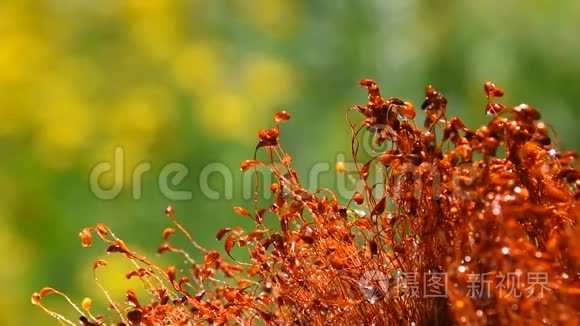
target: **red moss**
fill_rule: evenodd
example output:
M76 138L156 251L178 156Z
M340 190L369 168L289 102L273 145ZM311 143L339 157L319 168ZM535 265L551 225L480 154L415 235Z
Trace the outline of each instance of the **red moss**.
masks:
M183 255L192 265L184 274L172 266L164 268L133 252L104 225L94 228L109 247L108 251L123 253L137 268L127 273L127 277L139 277L150 295L149 302L139 302L133 290L128 290L126 305L110 302L122 324L164 325L217 324L412 324L484 323L489 324L528 323L579 324L579 231L574 228L579 219L580 172L573 164L577 153L561 151L554 147L538 111L527 105L510 107L495 101L505 93L490 81L483 86L489 101L484 112L491 116L489 124L471 130L457 117L447 118L447 99L431 86L427 87L425 100L421 107L426 116L422 129L415 125L415 105L397 98L384 99L374 81L364 79L359 83L368 90L368 103L351 108L365 118L357 124L348 119L352 132L352 155L362 187L346 205L339 202L332 191L323 188L311 193L304 188L291 164L291 159L280 144L280 123L290 119L290 113L280 112L275 115L276 128L259 131L257 150L265 151L270 161L262 162L254 158L242 162L241 170L250 171L258 166L268 166L278 179L269 189L276 195L272 204L260 208L256 200L251 208L235 207L234 212L255 221L255 229L227 228L218 231L217 240L224 239L225 252L229 255L234 246L247 248L252 261L246 262L224 258L216 251L200 247L176 219L175 211L169 206L166 215L205 257L202 263L195 263L185 250L170 245L171 228L164 229L160 252L170 251ZM437 273L447 273L447 297L427 297L421 284ZM368 132L374 138L375 154L361 163L359 138ZM472 297L473 275L483 275L492 283L483 297ZM547 279L542 295L537 284L531 288L525 276L546 273ZM82 325L102 325L104 318L92 316L88 310L81 318ZM33 295L33 303L59 317L41 304L40 298L57 290L49 288ZM80 235L84 246L90 245L93 228L85 228ZM509 278L501 288L497 276L522 275L519 285ZM400 294L416 284L420 287L418 296ZM279 223L276 229L267 229L263 219L276 219ZM219 272L231 281L225 283L215 278ZM377 180L370 180L371 171L380 176ZM516 295L506 295L507 285ZM94 269L107 264L101 260ZM346 170L342 163L339 172Z

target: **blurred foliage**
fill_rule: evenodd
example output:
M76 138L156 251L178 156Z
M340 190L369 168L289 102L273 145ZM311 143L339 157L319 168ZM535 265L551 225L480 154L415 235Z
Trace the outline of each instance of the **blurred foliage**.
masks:
M284 107L295 115L285 127L282 140L302 171L321 161L334 162L337 153L348 153L350 135L344 119L345 110L354 103L364 103L366 94L356 83L362 77L374 78L381 84L384 95L401 97L420 104L425 86L431 82L450 99L450 115L461 115L473 126L485 121L482 83L490 79L506 89L505 103L516 105L522 100L539 108L547 122L556 129L561 147L578 150L580 50L580 4L577 0L551 1L366 1L228 0L209 1L127 0L8 0L0 2L0 249L2 253L0 316L1 325L48 324L50 319L29 303L30 293L47 284L64 290L79 302L85 294L101 303L103 298L89 279L91 261L102 254L102 248L81 249L77 236L82 227L104 221L126 240L152 255L160 240L158 234L168 222L161 213L168 202L156 186L158 172L167 162L180 161L190 167L190 175L177 188L194 191L191 201L173 203L180 217L201 243L209 247L222 246L214 240L215 230L227 224L243 223L231 213L231 205L242 203L238 163L252 155L257 129L270 126L272 113ZM125 187L118 199L101 201L91 194L88 184L90 170L97 162L112 161L115 145L125 148ZM231 167L237 182L233 200L207 200L199 190L199 172L210 162L222 162ZM137 163L148 161L154 168L145 175L143 199L132 200L130 174ZM124 267L117 264L104 279L116 299L122 299ZM333 180L330 174L322 176L322 182Z

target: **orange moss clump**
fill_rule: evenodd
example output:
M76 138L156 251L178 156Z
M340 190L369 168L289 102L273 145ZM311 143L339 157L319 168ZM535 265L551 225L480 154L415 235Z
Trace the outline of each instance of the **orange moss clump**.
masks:
M107 252L125 255L136 267L126 275L140 278L149 297L146 303L139 301L134 290L128 290L125 305L109 301L116 313L113 317L93 316L90 311L90 300L83 301L82 311L65 296L77 311L82 325L102 325L115 322L120 325L274 324L414 325L437 324L579 324L580 264L579 232L575 227L579 219L580 171L573 166L577 153L560 151L553 145L538 111L526 104L510 107L497 101L504 91L488 81L484 88L489 101L484 111L490 116L489 124L471 130L457 117L447 118L447 99L431 86L427 87L425 101L421 107L426 117L421 129L414 123L415 108L412 103L396 98L384 99L374 81L363 80L359 83L368 90L368 102L349 111L365 118L355 123L348 119L352 132L352 155L361 187L347 203L341 203L330 189L306 190L291 165L292 160L280 144L280 124L291 118L289 113L281 112L275 115L276 128L260 131L256 151L265 151L268 160L249 159L241 163L241 170L253 171L260 165L269 168L278 179L270 188L275 196L273 203L261 208L256 198L251 208L235 207L234 211L255 221L255 229L225 228L217 233L217 240L225 239L225 251L229 256L234 246L247 248L251 261L243 262L200 247L177 220L171 206L165 212L171 221L205 257L203 262L195 262L185 250L173 246L169 241L175 229L165 228L159 252L172 252L185 256L191 267L180 273L174 266L164 268L134 252L105 225L87 228L80 233L83 245L90 246L94 232L108 245ZM42 305L41 298L49 294L63 294L50 287L33 294L33 301L63 323L75 324ZM364 158L359 152L361 137L365 135L373 139L371 154ZM276 228L266 228L266 219L276 219ZM92 268L95 272L107 263L99 259Z

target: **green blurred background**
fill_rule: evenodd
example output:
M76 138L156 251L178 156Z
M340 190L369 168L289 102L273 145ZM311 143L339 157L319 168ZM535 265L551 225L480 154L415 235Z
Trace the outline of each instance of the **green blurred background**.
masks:
M257 129L271 126L272 113L284 108L294 113L291 121L283 126L282 141L303 173L316 162L334 162L337 153L348 152L350 135L343 116L349 105L366 102L365 91L356 84L360 78L375 78L380 84L384 95L404 98L420 105L425 85L432 83L450 99L449 115L461 115L472 127L487 120L484 114L483 82L490 79L506 89L506 104L525 102L540 108L545 120L557 130L562 148L578 150L580 146L578 120L580 113L580 2L576 0L554 1L375 1L235 0L227 1L111 0L5 0L0 2L0 246L2 257L0 272L0 325L55 324L30 302L30 294L46 284L63 290L79 301L88 294L98 303L103 297L91 281L91 261L104 255L102 244L82 249L77 235L82 227L100 222L107 223L134 248L153 257L163 228L169 224L162 211L169 202L175 206L182 221L205 247L222 247L213 237L218 227L247 223L232 213L231 206L242 204L239 162L252 156ZM89 190L89 172L97 162L112 161L116 145L125 149L125 187L118 198L106 202L97 198ZM233 200L208 200L199 190L199 172L212 161L229 165L236 179ZM159 171L167 162L181 162L190 168L190 174L176 189L194 191L192 200L173 202L165 198L156 185ZM123 299L123 290L135 284L122 279L129 266L115 257L109 257L111 264L100 276L117 301ZM132 199L129 174L138 162L150 162L153 170L145 174L142 199ZM50 300L50 306L68 312L60 300ZM212 186L220 187L220 178L212 178ZM333 178L324 174L322 182Z

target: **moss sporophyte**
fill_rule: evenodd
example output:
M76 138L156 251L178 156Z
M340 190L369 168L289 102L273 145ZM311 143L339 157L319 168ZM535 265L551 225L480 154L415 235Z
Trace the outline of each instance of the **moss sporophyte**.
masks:
M32 295L32 302L64 324L76 324L43 305L42 298L50 294L62 295L77 312L81 325L101 325L296 324L393 325L458 324L579 324L580 292L580 231L575 227L580 217L580 171L575 167L576 152L556 149L538 111L529 105L510 106L499 101L505 91L490 82L485 83L484 90L488 100L482 114L489 115L489 123L476 129L469 129L460 118L447 116L447 98L430 85L420 108L426 115L421 128L415 123L416 108L412 103L396 98L383 98L373 80L362 80L359 84L368 90L368 103L352 107L347 113L356 176L362 185L347 202L340 202L331 189L305 190L292 166L292 159L280 143L281 125L291 118L286 111L275 114L275 127L261 131L253 157L240 163L243 173L256 173L257 167L268 167L276 177L270 188L275 200L266 205L260 203L257 183L255 198L247 207L235 207L233 212L256 222L253 230L231 227L217 231L217 239L224 241L225 257L217 251L201 247L180 222L174 208L168 207L165 212L173 226L164 229L159 253L182 255L187 261L187 268L163 267L135 252L106 226L101 224L83 229L80 234L83 246L91 246L94 233L108 246L107 252L124 256L136 266L125 276L142 280L147 300L138 300L136 290L128 289L125 303L114 302L97 279L98 270L108 265L105 260L97 260L93 266L95 280L109 300L111 312L106 315L92 314L90 298L83 300L79 308L63 293L52 288L45 288ZM196 262L186 250L173 245L170 241L177 229L205 256L202 262ZM233 247L247 248L250 258L246 262L231 256ZM373 138L372 154L360 152L362 136ZM369 179L371 170L379 175L379 181ZM345 173L345 164L337 164L337 172ZM259 160L255 154L263 150L266 160Z

